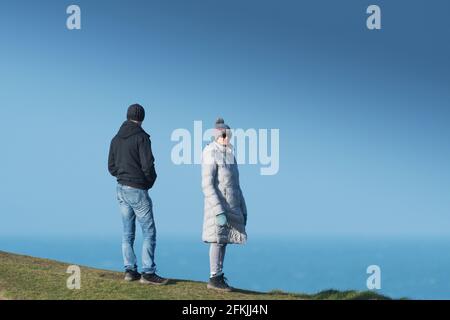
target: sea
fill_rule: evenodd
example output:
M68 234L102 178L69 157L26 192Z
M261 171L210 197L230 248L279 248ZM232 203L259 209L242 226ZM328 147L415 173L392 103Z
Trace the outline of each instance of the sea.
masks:
M250 238L246 245L228 245L224 265L225 274L231 286L244 289L260 291L282 290L287 292L316 293L327 289L344 290L372 290L393 298L426 299L450 299L450 237L417 237L299 236L268 236L261 235ZM57 260L73 264L111 270L122 271L121 234L104 236L0 236L0 250L10 252ZM158 236L155 258L159 275L171 278L207 281L209 273L208 245L202 242L198 235ZM141 241L138 235L135 246L138 259L140 259ZM374 277L378 277L378 285L374 288ZM373 265L378 270L375 275Z

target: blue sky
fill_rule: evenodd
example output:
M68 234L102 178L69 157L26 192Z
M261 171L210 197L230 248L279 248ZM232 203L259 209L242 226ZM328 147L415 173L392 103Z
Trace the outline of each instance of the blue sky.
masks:
M148 115L143 127L151 134L159 178L151 192L159 234L187 234L200 236L203 210L199 166L175 166L170 159L172 131L177 128L192 128L195 119L212 125L219 114L235 128L280 128L280 172L274 176L261 176L257 165L240 166L241 182L249 210L249 235L418 235L437 236L447 234L450 226L450 153L449 149L450 127L450 52L448 14L450 7L449 1L240 1L180 0L158 1L100 1L9 1L0 12L0 120L1 169L0 235L107 235L120 233L120 219L115 197L115 182L107 171L107 154L110 141L123 120L128 105L137 102L145 106ZM377 3L382 9L382 31L368 31L365 24L367 5ZM66 30L66 8L74 2L82 9L82 31Z

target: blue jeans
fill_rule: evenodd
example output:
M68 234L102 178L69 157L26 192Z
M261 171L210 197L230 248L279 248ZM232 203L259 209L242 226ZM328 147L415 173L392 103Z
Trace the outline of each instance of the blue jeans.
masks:
M142 259L142 273L156 273L156 265L154 261L154 255L156 243L156 229L153 214L152 201L148 194L148 191L134 188L119 184L117 186L117 196L119 203L120 210L122 215L123 227L122 250L125 270L132 270L137 271L137 261L133 246L134 246L136 223L136 217L142 229L143 238Z

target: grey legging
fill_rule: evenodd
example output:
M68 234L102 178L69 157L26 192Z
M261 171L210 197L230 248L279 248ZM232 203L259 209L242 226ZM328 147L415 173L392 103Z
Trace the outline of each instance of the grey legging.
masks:
M210 273L211 277L219 275L222 275L223 265L226 249L226 244L211 243L210 246L209 256L210 258Z

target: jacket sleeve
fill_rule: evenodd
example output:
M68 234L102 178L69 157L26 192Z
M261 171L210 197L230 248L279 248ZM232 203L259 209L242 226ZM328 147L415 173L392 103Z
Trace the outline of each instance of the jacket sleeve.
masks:
M241 209L243 214L247 219L247 208L245 198L243 195L242 191L240 188L241 200Z
M155 161L152 151L150 138L144 136L139 143L139 155L141 164L141 168L145 176L149 183L149 188L152 188L156 180L157 176L154 163Z
M202 190L206 200L209 204L209 207L213 215L217 215L221 213L226 212L221 201L218 194L218 191L215 186L215 181L217 174L217 165L214 160L214 157L211 150L204 150L202 158Z
M246 220L247 218L247 208L245 200L245 198L243 195L242 188L241 190L240 184L240 180L239 171L236 166L237 180L239 186L240 200L241 198L240 204L241 202L241 210ZM234 160L236 164L236 159L234 159Z
M112 140L110 146L108 160L108 169L111 175L116 177L117 176L117 172L118 170L115 164L114 150L113 143L114 140Z

